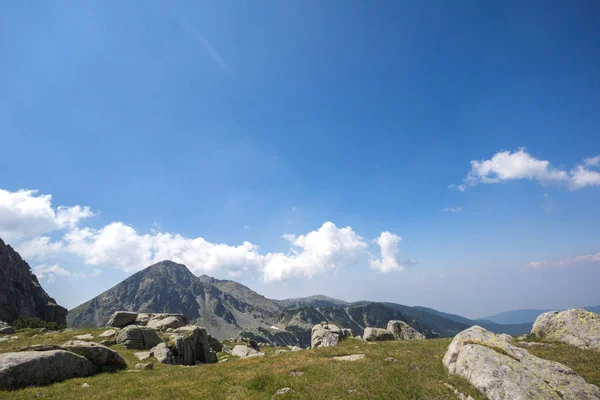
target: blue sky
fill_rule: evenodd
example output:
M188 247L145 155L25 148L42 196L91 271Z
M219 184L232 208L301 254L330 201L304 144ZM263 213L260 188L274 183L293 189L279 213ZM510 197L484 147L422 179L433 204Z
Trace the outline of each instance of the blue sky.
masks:
M50 2L0 4L0 169L0 236L24 253L49 293L70 308L100 293L162 255L182 261L194 272L235 279L270 297L280 298L321 293L350 300L371 299L423 305L475 317L515 308L554 308L600 304L596 283L600 278L600 167L600 61L599 4L593 1L486 2L461 1L391 2L328 1L278 2Z

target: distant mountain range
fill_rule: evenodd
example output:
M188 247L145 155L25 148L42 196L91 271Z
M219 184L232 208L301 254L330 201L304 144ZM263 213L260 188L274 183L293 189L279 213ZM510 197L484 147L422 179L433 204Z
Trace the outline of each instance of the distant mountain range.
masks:
M491 316L478 319L477 321L487 321L499 324L533 324L539 315L546 312L553 311L550 310L522 309L518 310L513 310L504 312ZM581 307L587 310L596 313L600 313L600 306L592 306L588 307Z
M321 295L281 300L269 299L234 281L216 279L205 275L197 277L186 266L169 261L164 261L153 265L131 276L112 288L70 311L68 315L68 325L76 328L104 326L113 312L121 310L152 312L185 313L193 323L205 326L212 335L220 339L235 337L246 337L282 345L292 344L309 345L311 326L322 321L328 321L353 330L356 335L361 335L365 327L385 327L389 320L402 320L429 337L450 337L472 325L480 325L496 333L522 334L530 332L532 322L501 324L490 319L474 320L424 307L412 307L394 303L362 301L352 303Z

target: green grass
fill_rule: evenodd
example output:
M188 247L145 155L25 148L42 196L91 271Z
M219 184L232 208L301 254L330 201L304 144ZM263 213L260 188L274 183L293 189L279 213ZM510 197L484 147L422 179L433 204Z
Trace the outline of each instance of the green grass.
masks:
M372 344L354 339L349 339L332 348L274 354L275 348L263 348L267 356L243 359L219 353L219 359L228 358L224 363L187 367L156 364L154 370L135 372L122 371L99 374L93 377L73 379L43 387L32 387L8 392L0 390L0 399L96 399L196 399L200 398L221 399L271 399L278 389L289 387L294 391L276 398L289 399L337 399L341 398L370 399L457 399L456 395L442 384L446 381L463 393L480 400L485 398L464 379L447 373L441 362L451 339L430 339L423 341L395 341ZM560 346L556 348L532 348L532 353L561 362L573 368L592 383L598 384L600 379L600 355ZM12 348L40 344L60 344L76 335L91 332L95 337L103 330L85 329L72 332L32 337L38 330L19 331L17 342L0 343L0 352L5 352ZM130 369L140 361L133 355L135 351L113 346L126 360ZM365 359L353 362L334 361L331 356L365 353ZM303 376L291 376L290 371L304 371ZM399 362L384 361L385 357L395 357ZM82 383L88 383L90 388L81 388Z

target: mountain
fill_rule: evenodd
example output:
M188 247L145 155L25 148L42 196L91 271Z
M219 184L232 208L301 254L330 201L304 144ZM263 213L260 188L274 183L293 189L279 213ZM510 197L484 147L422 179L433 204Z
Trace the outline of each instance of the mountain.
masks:
M48 295L41 286L35 274L33 274L30 267L12 247L0 239L0 321L4 321L12 324L18 317L31 318L38 318L48 322L54 322L62 325L66 325L67 310L56 304L55 300Z
M546 312L552 311L554 310L522 309L518 310L513 310L504 312L476 320L478 321L482 320L489 321L499 324L525 324L523 323L533 324L539 315ZM588 307L582 307L587 310L596 313L600 313L600 306L592 306Z
M451 336L468 326L445 318L401 305L366 302L350 303L320 295L299 299L271 300L234 281L217 279L204 275L196 277L186 266L169 261L163 261L138 272L105 292L70 311L68 317L68 326L76 328L104 326L114 311L124 310L143 312L185 313L192 323L205 326L212 335L219 339L234 337L246 337L283 345L292 344L309 345L311 327L324 320L353 330L356 335L361 335L366 326L385 327L390 319L403 320L428 337Z

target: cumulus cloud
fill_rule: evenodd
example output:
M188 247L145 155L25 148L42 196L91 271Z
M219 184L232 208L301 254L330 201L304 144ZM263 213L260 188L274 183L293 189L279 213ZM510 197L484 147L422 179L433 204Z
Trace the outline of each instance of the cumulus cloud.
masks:
M595 254L591 254L578 256L573 258L567 258L548 261L533 261L528 264L528 268L531 269L538 270L546 268L565 268L583 266L598 263L600 263L600 252Z
M303 276L310 277L345 266L356 264L361 253L367 246L363 239L354 232L351 227L338 228L331 222L326 222L319 229L297 237L291 234L283 235L283 238L290 242L292 246L289 254L280 253L268 254L264 257L263 278L266 282L280 281L290 277Z
M575 190L590 186L600 185L600 173L585 168L597 165L600 161L600 156L583 160L585 165L578 165L570 171L553 168L549 161L537 159L526 152L525 148L521 148L516 151L499 151L488 160L471 160L471 169L461 184L452 184L448 186L463 192L468 188L482 183L488 184L521 179L535 180L543 184L567 184L570 190Z
M75 226L81 220L95 215L89 208L80 206L68 207L61 206L55 209L51 205L52 195L38 195L36 190L20 190L15 193L0 189L0 236L9 241L14 241L32 237L53 231Z
M414 260L403 260L401 256L398 244L402 239L401 237L386 231L381 233L381 235L374 241L380 246L381 255L381 259L370 259L370 267L381 272L385 273L393 271L402 271L409 265L414 264Z
M584 165L590 167L595 167L600 166L600 155L597 155L597 156L584 159Z
M326 222L316 230L300 235L286 234L281 237L290 244L287 252L262 253L258 245L245 241L238 245L210 242L201 237L188 238L176 233L161 232L159 224L155 224L149 233L140 233L133 227L121 222L112 222L99 229L77 226L81 220L93 215L88 207L52 207L50 195L37 195L35 191L21 191L12 193L3 191L4 206L0 210L8 216L9 224L1 224L0 231L13 232L19 239L15 246L24 258L48 263L38 265L35 273L42 277L68 276L78 278L97 276L102 272L100 268L117 268L131 273L163 260L170 260L185 264L193 273L235 277L248 272L260 274L265 282L274 282L297 277L311 277L355 264L368 255L368 244L350 226L339 228L333 222ZM400 237L385 231L377 241L382 248L382 260L374 264L376 269L384 272L403 269L404 265L397 257L397 243L386 243ZM50 265L48 259L77 256L85 264L96 267L93 273L71 273L56 264ZM62 238L53 241L50 235L38 234L62 229Z

